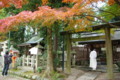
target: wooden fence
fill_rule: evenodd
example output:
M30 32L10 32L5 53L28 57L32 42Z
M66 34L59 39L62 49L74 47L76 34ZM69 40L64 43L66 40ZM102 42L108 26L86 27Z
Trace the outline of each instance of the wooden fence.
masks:
M42 57L38 56L40 55L35 55L31 56L29 55L27 56L23 55L22 62L22 66L25 66L37 69L39 67L45 68L46 64L46 60Z

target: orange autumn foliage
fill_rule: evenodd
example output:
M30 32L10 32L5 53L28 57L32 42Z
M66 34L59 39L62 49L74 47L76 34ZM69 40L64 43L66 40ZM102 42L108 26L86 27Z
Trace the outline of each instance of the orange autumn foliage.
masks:
M79 15L83 13L89 13L90 8L87 12L87 10L83 10L88 8L81 7L75 8L76 7L71 8L67 8L67 9L66 8L66 6L65 9L59 9L55 9L48 6L43 6L38 8L40 9L38 10L33 12L29 11L24 11L14 16L13 16L3 19L0 20L0 28L1 32L6 32L10 30L15 26L20 24L21 23L27 23L32 21L37 24L37 23L41 23L42 26L52 26L50 25L54 24L55 21L59 20L66 21L69 17L69 20L71 16L72 17L75 15ZM65 12L64 10L66 9L67 10ZM72 25L71 27L73 27ZM70 23L71 25L71 22Z
M0 0L0 8L6 7L10 7L11 5L15 5L16 8L21 8L23 4L25 4L29 1L25 0Z
M0 0L0 8L5 7L10 7L12 3L14 5L15 5L16 8L21 8L22 6L23 5L28 3L28 0ZM85 4L89 4L95 2L100 2L98 1L106 2L111 5L115 3L115 0L62 0L63 3L76 3ZM42 5L47 5L45 4L49 3L49 0L42 0ZM120 1L120 0L117 0L119 1Z
M48 0L42 0L42 5L46 5L48 2Z
M33 12L29 11L24 11L14 16L13 16L3 19L0 20L0 32L6 32L10 30L15 27L15 26L21 24L21 23L25 24L23 23L28 23L32 21L33 22L36 24L39 23L41 23L41 26L51 26L55 21L60 20L64 21L68 23L68 27L74 28L75 25L79 25L77 26L84 28L82 27L86 27L86 26L91 24L92 23L88 20L94 19L93 18L89 16L85 16L83 17L85 18L81 18L81 20L78 19L73 21L73 17L76 16L82 16L83 14L84 13L88 15L91 14L93 15L94 13L92 9L92 8L89 7L91 3L101 1L107 1L105 0L63 0L63 2L75 3L73 7L71 8L63 7L59 8L55 9L57 8L52 8L48 6L45 6L38 7L38 10ZM26 0L0 0L0 6L4 7L8 7L11 5L9 4L14 4L16 7L21 8L23 4L24 4L28 1ZM44 6L48 3L48 0L42 0ZM108 0L109 5L110 4L114 2L113 0ZM88 18L86 20L85 17Z
M89 4L89 3L103 1L101 2L106 2L111 5L115 3L115 0L63 0L63 2L67 3L71 2L69 3L81 3L81 2ZM119 1L120 3L120 0L118 0Z

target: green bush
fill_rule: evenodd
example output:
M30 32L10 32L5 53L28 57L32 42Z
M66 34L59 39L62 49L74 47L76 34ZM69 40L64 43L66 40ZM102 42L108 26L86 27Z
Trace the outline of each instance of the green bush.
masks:
M42 68L40 67L38 67L37 70L37 72L41 73L42 72Z
M60 79L64 77L60 74L61 73L56 72L53 72L51 76L51 80L62 80Z

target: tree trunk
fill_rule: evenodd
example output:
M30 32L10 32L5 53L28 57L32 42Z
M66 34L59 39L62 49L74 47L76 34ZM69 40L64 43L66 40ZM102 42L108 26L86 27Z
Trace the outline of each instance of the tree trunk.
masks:
M46 70L47 74L52 74L50 73L54 72L53 65L53 50L52 46L53 48L52 43L52 30L53 29L49 28L47 30L47 55L48 53L47 58L47 69Z
M58 59L57 53L58 47L58 36L57 38L58 34L56 33L55 32L54 43L54 50L53 48L54 52L53 58L54 60L54 69L55 71L57 66L56 63L56 59Z

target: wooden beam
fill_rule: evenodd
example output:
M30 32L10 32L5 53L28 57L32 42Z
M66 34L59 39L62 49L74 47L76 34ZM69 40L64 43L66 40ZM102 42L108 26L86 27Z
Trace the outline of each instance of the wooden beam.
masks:
M112 48L111 38L110 33L110 28L105 27L107 28L103 29L105 30L106 40L106 51L107 65L107 69L108 79L110 80L114 80L113 66L113 61Z
M80 38L72 38L72 42L83 41L94 40L98 40L105 39L105 36L95 36L97 37L92 37Z
M97 30L103 29L107 27L110 28L120 28L119 25L120 27L120 21L115 21L117 22L112 22L108 24L109 23L103 24L92 26L89 27L92 28L92 31ZM63 31L59 33L62 35L71 34L82 33L87 32L91 32L89 31L90 29L87 30L82 31L78 31L76 32L75 30ZM116 26L117 27L113 27L109 25L111 24Z

